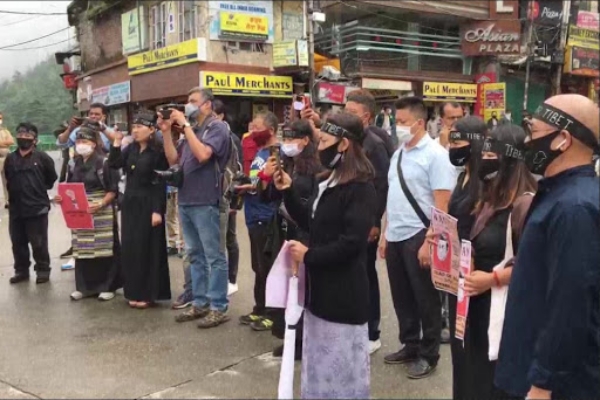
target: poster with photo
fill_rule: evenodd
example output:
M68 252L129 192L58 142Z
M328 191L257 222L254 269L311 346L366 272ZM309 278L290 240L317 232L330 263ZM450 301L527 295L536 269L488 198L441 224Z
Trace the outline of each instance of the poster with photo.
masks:
M493 125L494 116L498 122L502 119L505 113L506 85L503 81L502 83L487 83L483 85L483 92L484 120L489 126Z
M457 298L456 326L455 331L455 336L457 339L464 340L464 335L465 335L469 303L469 298L465 292L465 277L470 274L472 265L471 260L471 242L466 240L461 240L461 246L460 265L458 285Z
M436 235L436 244L432 245L432 259L431 274L434 285L438 290L444 291L457 296L460 258L460 243L457 230L457 220L448 214L436 208L432 208L432 215L431 222L433 231Z

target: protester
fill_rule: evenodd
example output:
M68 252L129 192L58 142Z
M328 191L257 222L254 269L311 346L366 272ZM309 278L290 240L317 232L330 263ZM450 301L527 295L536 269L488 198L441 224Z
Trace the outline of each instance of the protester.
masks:
M52 188L57 179L54 162L50 156L36 149L38 138L38 130L36 126L26 121L18 125L16 129L17 144L18 148L7 156L4 167L10 201L9 206L9 230L12 246L15 274L9 281L12 285L29 279L30 255L30 245L35 263L34 269L37 274L36 283L41 284L49 281L50 273L50 257L48 247L48 215L50 208L50 203L47 191Z
M464 363L455 366L453 370L456 375L454 381L457 386L453 391L456 399L498 399L511 398L507 395L493 386L495 361L490 361L489 352L488 330L490 326L491 311L491 288L509 285L512 267L497 271L493 268L505 259L507 230L511 226L512 247L515 254L518 247L524 220L537 185L535 180L526 168L520 152L512 150L522 147L526 134L518 125L506 124L498 127L490 133L491 137L485 141L478 171L479 178L482 182L482 195L474 210L476 219L471 231L469 239L472 245L473 262L471 274L465 277L465 290L470 299L463 345ZM455 326L456 313L453 313L451 324Z
M392 112L392 108L388 105L386 105L377 116L375 119L375 126L384 130L392 139L394 147L398 147L398 138L396 134L396 124L395 117Z
M248 132L244 134L241 141L243 162L243 172L247 175L249 175L251 167L257 152L258 148L255 142L252 138L252 133L255 129L252 121L248 125Z
M67 183L84 183L89 206L88 212L93 214L94 229L72 230L73 242L73 256L75 260L75 283L76 289L70 296L71 300L78 301L85 297L98 296L98 300L105 301L112 300L115 296L114 292L121 287L120 252L119 233L115 205L120 177L118 171L109 167L101 147L99 133L87 127L83 127L77 132L76 141L76 148L77 156L70 163ZM59 205L62 201L62 197L58 194L53 200Z
M3 121L3 116L0 112L0 179L2 183L5 204L4 208L9 209L9 200L7 187L7 183L4 171L4 165L7 157L9 153L9 147L14 144L14 139L11 134L9 130L4 126Z
M161 130L165 136L171 134L173 123L183 128L185 137L176 150L172 141L164 140L165 153L170 165L179 165L183 174L183 183L179 190L179 210L186 246L186 251L189 256L191 268L192 290L194 298L192 307L176 317L176 322L184 322L200 319L198 327L203 329L215 327L229 321L227 292L228 286L228 266L225 253L221 246L220 237L219 205L223 196L223 171L231 152L231 142L226 125L214 117L212 104L214 97L210 90L194 88L189 92L185 114L173 109L168 120L158 118ZM189 121L193 121L197 125L193 130Z
M265 252L269 231L269 227L276 213L277 203L269 201L263 201L258 194L257 190L261 179L264 167L271 154L271 148L278 144L276 134L278 126L277 117L271 112L257 114L253 121L253 130L251 137L258 149L248 175L253 182L249 184L236 186L237 191L245 194L244 206L246 223L250 240L251 264L255 274L254 291L254 298L255 304L251 313L241 316L239 320L241 324L250 325L253 330L260 331L271 330L273 324L271 310L266 308L265 303L266 283L268 274L271 268L273 260L271 256Z
M591 164L593 152L599 150L600 112L598 105L581 95L566 94L550 97L534 112L525 158L529 170L544 177L539 183L539 189L533 201L520 242L519 251L510 285L495 382L498 387L512 395L534 399L598 399L600 384L600 259L600 207L599 182Z
M122 255L124 286L124 294L131 308L146 309L161 300L167 300L171 298L164 216L166 209L166 188L164 182L158 180L154 171L166 170L168 166L163 149L156 141L156 116L153 111L141 109L134 115L132 129L134 142L121 151L123 135L118 131L110 151L108 162L112 168L122 169L128 179L121 208L122 230Z
M363 152L361 144L365 135L362 122L358 117L347 113L341 113L330 117L322 127L319 155L322 165L334 171L328 179L320 183L317 196L312 203L307 204L300 199L290 176L282 171L275 173L274 181L278 189L284 191L285 205L291 216L303 230L309 231L309 246L292 240L290 250L292 259L296 262L304 262L307 270L307 302L304 314L304 330L301 383L301 398L347 398L364 399L370 396L370 366L368 337L369 301L369 287L366 266L367 241L373 222L373 215L367 210L376 210L377 197L372 181L375 172Z
M376 266L378 243L381 232L381 221L385 210L388 187L387 174L390 166L389 157L395 152L393 147L390 143L389 154L384 143L370 125L376 103L374 97L367 91L358 90L351 93L348 97L345 107L345 111L357 116L361 119L365 133L364 141L362 145L366 156L375 170L374 185L377 195L377 207L374 214L373 225L369 238L369 244L367 254L367 269L369 280L369 291L370 295L369 302L370 311L369 328L370 352L374 353L381 347L380 334L380 323L381 315L379 281Z
M283 128L283 142L281 148L283 163L282 168L291 178L294 183L294 189L295 193L303 204L307 205L317 190L319 182L329 175L329 171L324 171L320 164L317 153L317 145L312 141L313 129L308 121L301 119ZM291 217L281 202L282 198L281 193L276 190L272 178L278 168L276 157L270 157L265 167L262 184L265 188L260 194L266 201L280 204L279 211L276 215L270 228L270 233L272 245L271 253L273 257L277 255L284 241L295 240L307 245L309 241L308 231L302 229ZM277 309L272 312L273 318L272 334L279 339L284 339L285 331L285 313L283 309ZM302 320L296 324L296 357L300 360L302 353ZM273 349L273 355L280 358L283 353L283 344Z
M436 139L439 144L448 150L449 142L449 135L455 123L460 119L464 117L464 111L462 107L459 103L453 102L446 102L441 105L441 118L440 116L441 126L439 132L439 137Z
M429 260L428 247L425 237L430 224L429 217L433 206L443 211L447 211L450 197L456 183L456 170L450 162L447 151L433 140L425 130L427 112L423 101L416 97L405 97L396 103L397 132L406 132L412 137L398 149L392 158L388 176L389 190L387 200L386 226L380 242L379 255L386 258L391 291L400 330L399 340L405 346L397 352L387 355L384 360L389 364L409 364L407 374L409 378L417 379L427 377L435 370L439 357L440 338L442 326L442 314L440 294L433 285L429 270L421 268L419 259Z

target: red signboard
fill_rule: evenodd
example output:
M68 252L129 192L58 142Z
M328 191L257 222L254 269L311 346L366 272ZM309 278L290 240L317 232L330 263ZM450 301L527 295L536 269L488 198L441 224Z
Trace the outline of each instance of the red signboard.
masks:
M58 193L62 198L61 207L67 227L71 229L94 229L94 224L93 215L88 212L88 208L89 206L84 185L83 183L60 183L58 186Z
M331 83L320 82L319 85L318 94L318 98L319 102L325 103L344 104L345 100L346 87L342 85L330 84Z
M493 83L497 82L497 77L496 73L492 72L487 73L479 74L475 76L475 83L477 83L477 100L475 104L473 114L482 118L484 117L484 93L483 88L485 83Z

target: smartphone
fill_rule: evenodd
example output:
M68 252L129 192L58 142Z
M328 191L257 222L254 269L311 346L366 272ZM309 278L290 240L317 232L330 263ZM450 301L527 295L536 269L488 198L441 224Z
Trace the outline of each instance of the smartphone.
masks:
M165 108L161 108L159 111L160 114L163 120L167 120L170 119L170 118L172 111L171 109Z
M120 122L115 124L118 131L125 133L127 133L129 129L127 123Z
M280 171L282 166L281 162L280 153L280 147L279 145L275 145L270 147L270 155L271 157L275 157L276 161L276 167L277 171Z
M84 120L84 118L82 117L75 117L77 116L73 117L73 119L75 122L77 126L79 126L83 124Z

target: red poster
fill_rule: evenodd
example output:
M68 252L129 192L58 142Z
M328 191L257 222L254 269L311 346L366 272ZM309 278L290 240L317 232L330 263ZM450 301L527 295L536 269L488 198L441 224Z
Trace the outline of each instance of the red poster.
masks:
M94 224L93 215L87 212L89 207L84 185L83 183L60 183L58 186L58 195L62 197L61 207L67 227L71 229L81 229L85 230L94 229Z
M344 104L345 100L346 87L341 85L332 84L324 82L319 83L318 97L320 102L327 103Z
M462 239L461 244L460 273L458 285L457 300L456 325L455 332L455 337L463 341L465 332L467 320L469 303L469 297L465 294L464 287L465 277L471 273L471 242Z
M483 88L485 83L495 83L497 80L496 73L492 72L487 73L479 74L475 76L475 83L477 83L477 100L475 104L474 109L473 115L478 116L482 118L484 117L484 106L483 108L484 100L484 93Z

